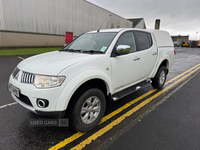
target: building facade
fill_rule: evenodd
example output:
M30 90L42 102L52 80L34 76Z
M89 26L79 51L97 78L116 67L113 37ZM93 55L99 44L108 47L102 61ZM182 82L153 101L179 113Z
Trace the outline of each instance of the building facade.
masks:
M176 36L171 36L173 41L173 42L178 41L179 44L181 45L182 42L189 42L189 35L184 36L180 35Z
M65 43L65 39L66 33L72 33L73 37L74 38L87 31L96 30L102 25L101 30L102 29L111 28L131 28L133 23L132 22L109 11L104 9L84 0L0 0L0 47L32 47L55 46L63 46ZM105 21L103 25L102 24Z
M146 25L144 19L145 18L133 18L131 19L127 19L133 23L132 26L134 28L146 29Z

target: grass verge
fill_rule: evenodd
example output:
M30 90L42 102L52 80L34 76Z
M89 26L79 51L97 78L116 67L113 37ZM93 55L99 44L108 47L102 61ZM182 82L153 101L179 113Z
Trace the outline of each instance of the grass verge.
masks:
M28 48L14 49L0 50L0 55L6 55L4 56L15 55L23 55L34 54L38 54L48 52L59 50L63 49L61 48L63 47L54 47L50 48Z

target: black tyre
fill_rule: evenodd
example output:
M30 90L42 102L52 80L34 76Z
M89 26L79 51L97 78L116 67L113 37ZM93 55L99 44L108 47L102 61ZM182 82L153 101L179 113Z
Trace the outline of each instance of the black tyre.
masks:
M72 112L72 122L75 129L82 132L86 132L91 130L97 126L101 120L104 115L104 114L106 107L106 101L104 93L100 90L96 88L92 88L83 93L78 99L78 100L75 105Z
M156 75L152 80L152 83L151 83L153 87L158 89L162 89L165 83L166 79L167 71L166 72L166 68L167 67L163 66L161 67L160 67Z

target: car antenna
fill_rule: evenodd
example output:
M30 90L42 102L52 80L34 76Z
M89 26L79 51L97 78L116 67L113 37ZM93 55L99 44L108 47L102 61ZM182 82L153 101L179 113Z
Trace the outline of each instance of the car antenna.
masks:
M107 19L108 18L106 18L97 31L98 33L100 29ZM110 15L111 17L111 14Z

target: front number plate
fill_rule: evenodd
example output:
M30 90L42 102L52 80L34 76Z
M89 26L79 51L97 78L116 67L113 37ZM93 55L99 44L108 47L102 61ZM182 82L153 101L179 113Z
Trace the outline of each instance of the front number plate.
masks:
M10 92L18 97L19 97L20 89L11 84L10 85L9 83L8 88Z

